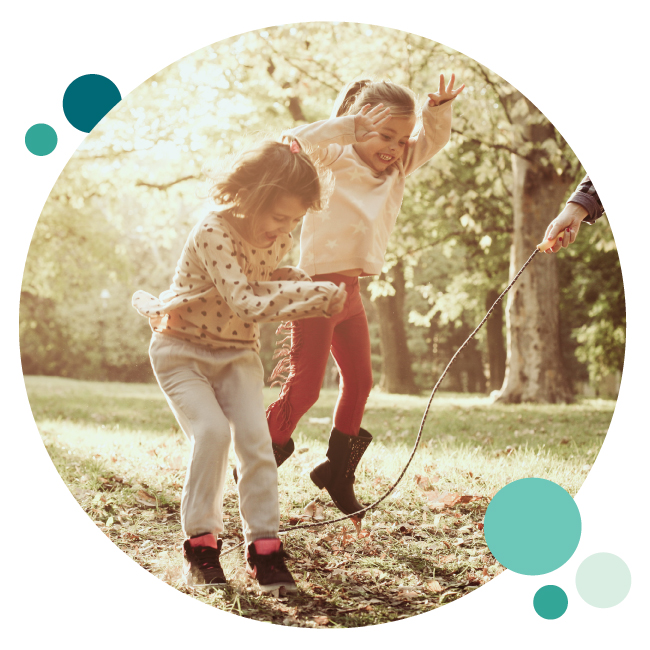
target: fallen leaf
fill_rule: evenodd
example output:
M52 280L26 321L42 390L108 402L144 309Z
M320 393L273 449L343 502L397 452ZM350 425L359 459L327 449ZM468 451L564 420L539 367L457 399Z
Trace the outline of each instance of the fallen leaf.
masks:
M144 490L140 489L135 496L136 501L146 506L153 507L157 506L157 499L153 496L149 494Z
M316 520L324 520L324 511L323 507L319 503L317 497L307 505L303 510L304 514Z
M315 616L313 619L316 624L319 625L327 625L329 622L329 618L326 616Z
M427 588L431 591L435 593L440 593L444 590L443 589L437 580L433 580L427 583L426 584Z
M419 475L421 474L416 474L414 478L416 484L419 488L423 490L427 490L431 489L431 482L429 478L425 476Z

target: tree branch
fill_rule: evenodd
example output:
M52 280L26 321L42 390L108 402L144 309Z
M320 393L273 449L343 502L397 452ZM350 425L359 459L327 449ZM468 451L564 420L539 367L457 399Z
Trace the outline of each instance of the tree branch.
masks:
M313 75L297 64L286 55L276 50L267 38L263 41L267 47L270 48L275 55L281 57L284 61L309 78L331 89L336 94L338 94L339 90L327 82Z
M452 127L451 131L456 134L462 137L466 140L480 145L484 145L494 149L502 149L529 161L531 164L535 164L534 160L525 155L513 148L503 144L486 142L475 137L471 137L466 135L461 131Z
M165 184L158 184L148 183L144 181L140 180L136 181L135 186L143 186L165 191L170 187L174 185L185 181L194 179L198 180L202 177L194 175L189 175L184 177L177 179Z

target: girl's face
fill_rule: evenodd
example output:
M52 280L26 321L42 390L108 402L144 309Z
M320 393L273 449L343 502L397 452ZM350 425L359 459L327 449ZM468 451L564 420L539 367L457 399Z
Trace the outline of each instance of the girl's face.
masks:
M302 202L296 195L286 194L277 200L274 206L262 214L254 221L250 243L260 248L269 248L279 235L289 233L295 229L304 215L306 210Z
M382 172L402 157L407 144L416 124L416 116L412 115L403 117L393 117L383 126L378 129L379 135L368 140L354 145L355 150L364 163L377 172Z

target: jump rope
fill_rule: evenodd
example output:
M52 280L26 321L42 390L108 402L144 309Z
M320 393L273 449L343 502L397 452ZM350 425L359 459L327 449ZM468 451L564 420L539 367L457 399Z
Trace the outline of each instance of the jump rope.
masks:
M404 476L414 457L421 439L426 420L433 398L446 375L458 356L485 323L495 308L509 291L538 252L543 252L552 247L561 238L561 234L557 239L547 240L539 244L508 285L495 301L481 321L454 354L436 383L432 391L423 415L413 449L407 462L399 476L385 493L378 499L369 505L355 512L340 517L319 522L312 522L281 529L278 533L286 533L302 529L312 529L351 519L355 522L360 522L359 516L374 508L382 502L393 492ZM244 545L243 541L225 550L220 554L223 556Z

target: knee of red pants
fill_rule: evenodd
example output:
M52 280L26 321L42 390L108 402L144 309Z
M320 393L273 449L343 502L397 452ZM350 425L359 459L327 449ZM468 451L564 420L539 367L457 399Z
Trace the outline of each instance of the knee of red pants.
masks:
M310 386L307 382L301 381L301 390L295 390L293 386L285 386L279 398L269 406L266 412L268 425L272 440L276 444L283 446L289 441L300 419L318 400L320 389L320 385Z

